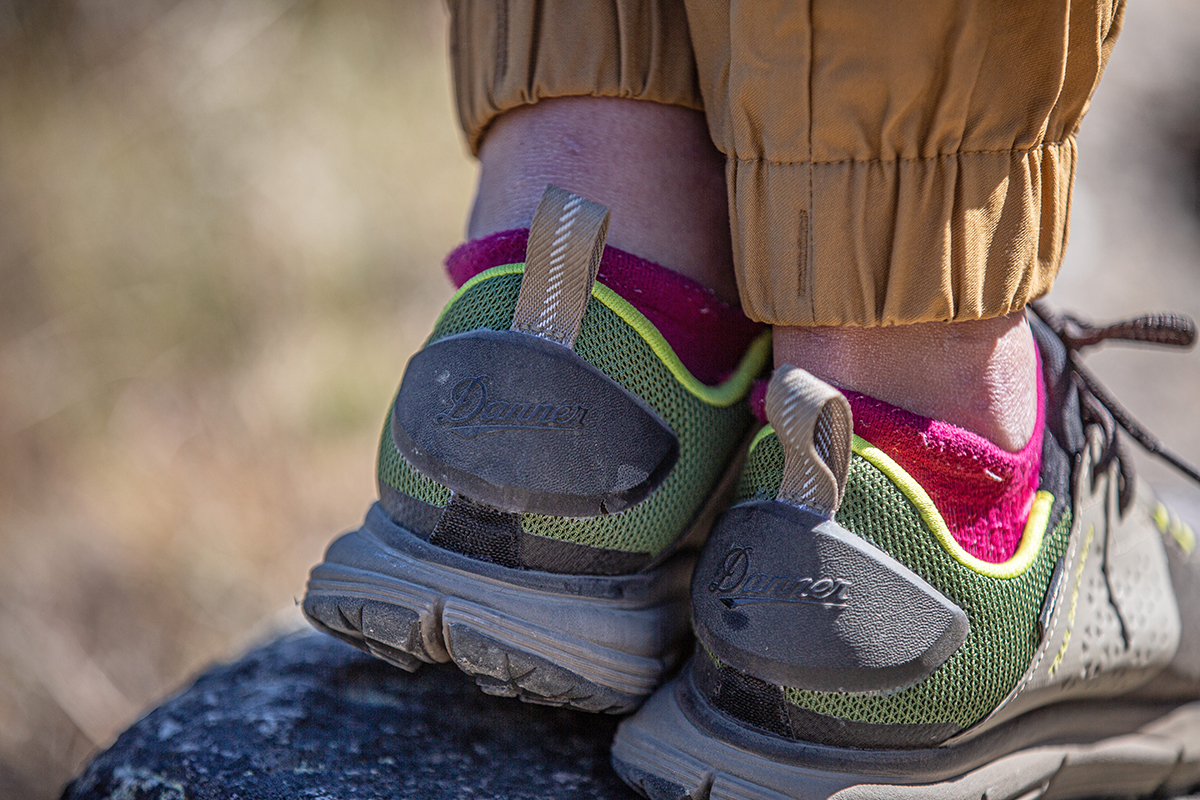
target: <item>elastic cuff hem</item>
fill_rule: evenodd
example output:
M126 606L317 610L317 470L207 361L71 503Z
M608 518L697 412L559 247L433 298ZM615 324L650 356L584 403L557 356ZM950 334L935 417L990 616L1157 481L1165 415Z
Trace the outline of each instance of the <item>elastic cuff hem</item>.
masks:
M794 326L873 326L988 318L1011 313L1049 290L1064 254L1076 155L1074 137L1027 150L949 154L917 159L792 164L742 160L730 161L731 210L737 273L744 312L757 321Z
M574 0L570 3L543 3L532 0L451 0L450 52L459 117L472 152L477 155L485 130L500 113L550 97L581 96L615 97L645 100L703 110L683 0Z

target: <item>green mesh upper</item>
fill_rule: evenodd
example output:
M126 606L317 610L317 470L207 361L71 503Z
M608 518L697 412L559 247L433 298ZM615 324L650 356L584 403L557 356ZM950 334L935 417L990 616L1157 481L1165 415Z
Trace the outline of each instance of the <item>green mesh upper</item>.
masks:
M444 507L450 500L451 492L448 488L421 474L398 452L392 440L391 427L391 416L390 412L385 419L378 453L377 476L379 481L410 496L435 506Z
M839 524L886 551L956 603L966 612L971 627L965 643L933 674L914 686L889 694L819 692L783 687L786 700L798 706L833 717L878 724L922 724L953 723L965 728L985 718L1011 691L1031 661L1040 641L1037 621L1055 564L1066 548L1070 529L1069 510L1045 539L1034 563L1020 576L1004 579L983 576L957 561L932 535L907 497L878 469L855 453L851 459L846 493L835 518ZM735 501L774 499L779 489L783 470L783 447L773 432L761 440L749 456L738 486Z
M521 515L522 528L529 533L607 549L658 554L682 534L705 501L748 429L751 414L745 401L722 407L709 404L686 389L639 334L617 314L593 296L589 302L575 346L575 352L652 407L678 436L679 460L662 484L644 501L622 512L591 518L568 518L526 513ZM510 328L522 275L508 274L484 279L461 293L443 313L427 343L476 329L505 330ZM380 443L378 473L380 482L433 505L445 506L451 491L420 474L403 459L391 440L390 413Z

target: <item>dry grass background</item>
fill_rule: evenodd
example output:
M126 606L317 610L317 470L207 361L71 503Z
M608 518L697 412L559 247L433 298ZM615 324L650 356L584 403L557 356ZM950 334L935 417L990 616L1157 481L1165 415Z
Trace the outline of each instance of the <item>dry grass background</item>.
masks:
M332 534L355 523L373 496L373 458L378 426L407 356L418 347L450 290L438 268L444 252L459 240L474 173L454 124L445 60L443 11L428 0L0 0L0 798L51 798L86 756L208 661L237 653L302 592L306 572ZM1195 222L1200 141L1200 14L1191 0L1139 0L1085 131L1073 247L1055 299L1105 316L1166 306L1200 315L1200 239ZM1105 352L1095 362L1132 409L1194 460L1200 460L1200 425L1195 424L1200 359Z
M418 347L450 291L438 265L459 239L474 175L454 122L445 58L443 13L438 3L376 0L33 0L0 6L0 798L51 797L85 757L205 663L245 646L262 620L291 605L330 536L358 520L374 494L373 461L381 415L409 354Z

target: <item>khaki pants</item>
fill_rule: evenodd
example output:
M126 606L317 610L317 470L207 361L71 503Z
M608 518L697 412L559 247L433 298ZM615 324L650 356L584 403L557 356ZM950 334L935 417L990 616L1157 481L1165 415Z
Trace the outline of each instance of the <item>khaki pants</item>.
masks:
M714 143L727 157L727 179L736 271L745 312L756 320L785 325L881 325L983 318L1007 314L1049 290L1066 246L1078 127L1120 28L1124 0L601 0L451 0L451 56L460 118L473 150L477 148L491 121L506 110L547 97L585 95L634 98L704 110Z

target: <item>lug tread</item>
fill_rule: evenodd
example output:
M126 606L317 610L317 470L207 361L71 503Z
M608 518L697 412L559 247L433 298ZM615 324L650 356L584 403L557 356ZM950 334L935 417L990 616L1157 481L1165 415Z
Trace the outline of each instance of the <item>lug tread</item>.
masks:
M682 785L632 765L615 757L612 761L614 769L625 782L649 800L710 800L712 782L710 774L697 785L690 789Z
M600 713L625 713L637 707L644 698L599 685L563 667L538 656L515 648L465 624L454 622L446 625L446 640L454 661L463 671L475 678L476 682L485 693L518 698L526 702L544 705L559 706Z
M303 604L304 614L317 628L361 650L409 672L415 672L424 663L452 662L475 679L481 690L492 695L518 698L526 702L600 713L628 713L640 705L644 697L600 685L546 659L503 642L462 622L445 622L442 617L447 597L436 595L419 610L330 591L308 591Z

